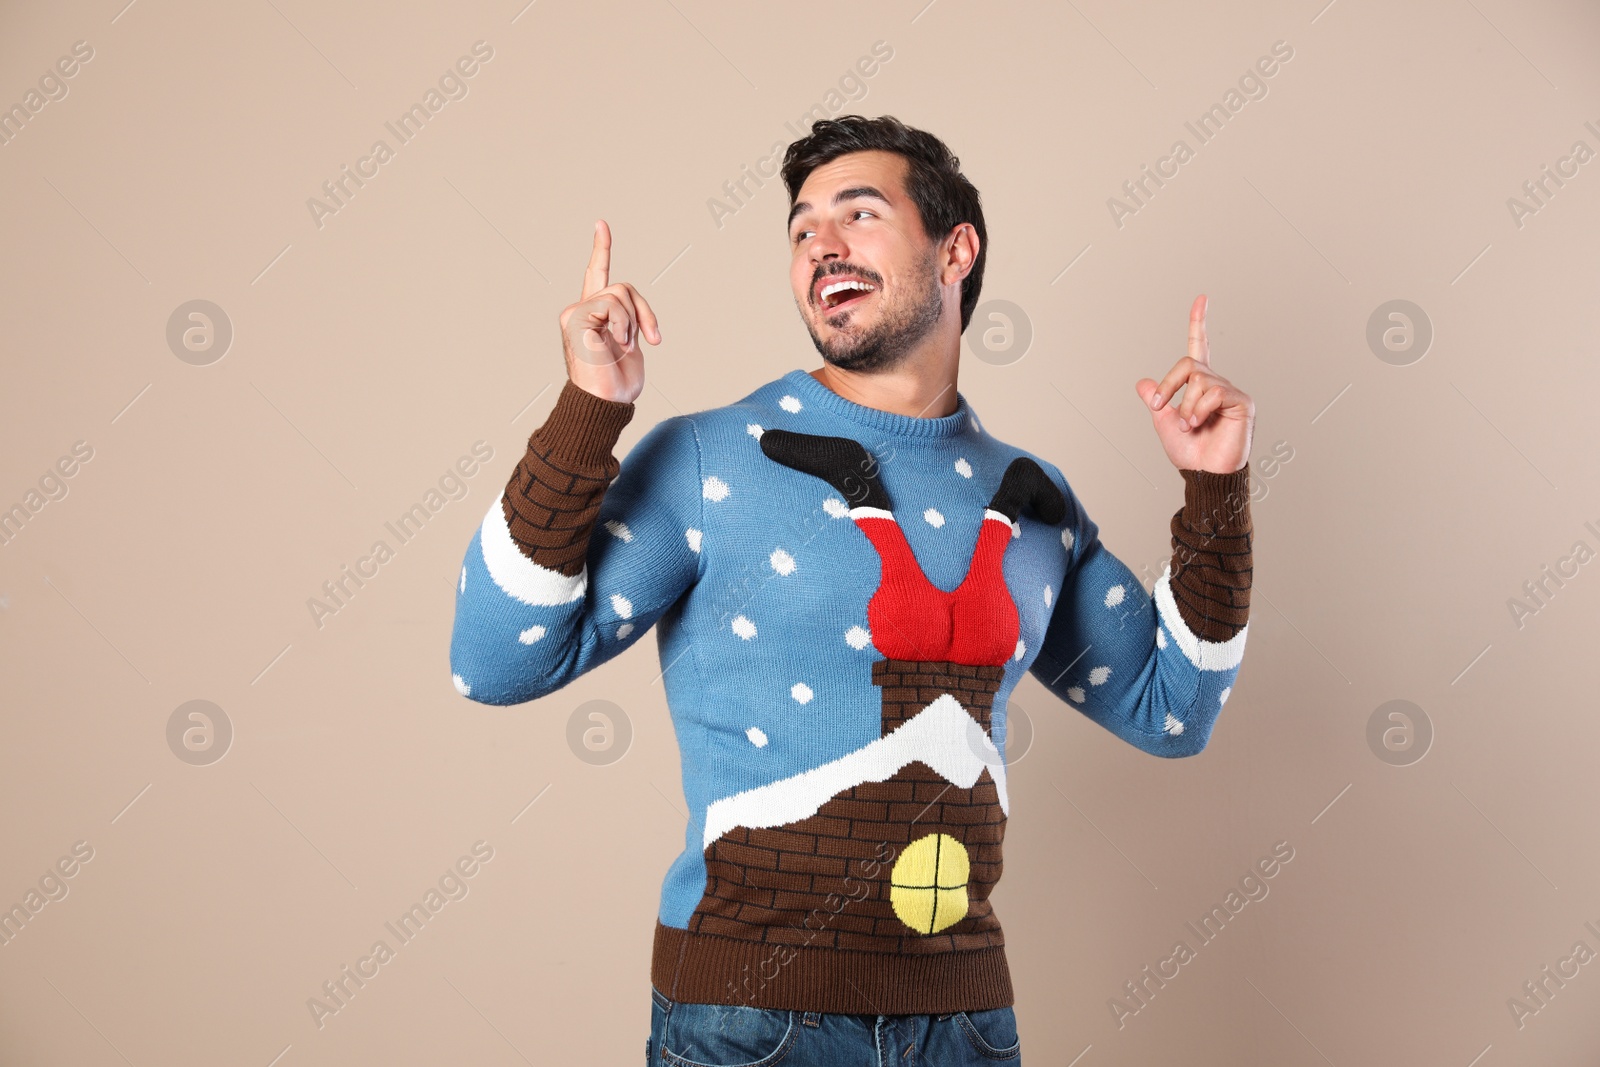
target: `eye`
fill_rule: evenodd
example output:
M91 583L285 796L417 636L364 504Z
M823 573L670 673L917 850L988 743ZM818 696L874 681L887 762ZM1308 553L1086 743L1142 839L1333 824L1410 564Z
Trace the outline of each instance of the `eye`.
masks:
M868 209L855 209L849 212L849 217L853 220L856 216L865 215L871 217L875 217L873 212ZM792 238L792 243L798 243L806 236L814 232L809 230L800 230L795 233Z

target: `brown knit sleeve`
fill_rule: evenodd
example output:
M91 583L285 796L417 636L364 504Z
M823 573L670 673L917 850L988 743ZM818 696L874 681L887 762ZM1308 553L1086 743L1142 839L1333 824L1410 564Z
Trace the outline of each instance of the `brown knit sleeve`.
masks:
M1170 588L1180 614L1193 633L1204 641L1224 642L1242 630L1248 620L1252 574L1252 530L1247 465L1230 474L1180 468L1185 484L1185 505L1171 518L1172 552Z
M582 570L590 537L606 489L620 471L620 462L611 454L621 431L634 415L635 404L599 398L568 379L544 424L531 434L526 451L507 484L502 503L505 520L515 544L534 563L572 577Z

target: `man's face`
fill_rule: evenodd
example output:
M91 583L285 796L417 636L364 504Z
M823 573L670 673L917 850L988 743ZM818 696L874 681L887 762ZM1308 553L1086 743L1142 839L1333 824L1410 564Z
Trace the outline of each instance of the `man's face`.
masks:
M897 153L874 150L846 154L812 171L799 191L789 224L792 287L798 308L817 349L826 362L844 370L877 371L895 367L937 324L945 304L936 263L937 244L924 233L919 211L904 189L909 162Z

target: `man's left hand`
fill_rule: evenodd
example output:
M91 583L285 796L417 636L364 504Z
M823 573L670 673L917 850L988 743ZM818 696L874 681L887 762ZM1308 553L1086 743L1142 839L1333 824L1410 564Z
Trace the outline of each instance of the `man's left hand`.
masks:
M1254 400L1211 369L1205 323L1207 296L1199 295L1191 307L1187 355L1179 360L1159 383L1147 378L1138 380L1134 387L1152 415L1155 430L1169 459L1179 469L1202 470L1224 474L1238 470L1248 463L1255 411ZM1168 402L1180 387L1185 387L1181 403L1175 409Z

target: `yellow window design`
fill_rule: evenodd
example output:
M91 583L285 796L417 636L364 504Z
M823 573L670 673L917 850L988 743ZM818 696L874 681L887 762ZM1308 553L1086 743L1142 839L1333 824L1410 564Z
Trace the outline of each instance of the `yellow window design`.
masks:
M971 864L966 848L959 840L945 833L934 833L923 836L907 846L895 864L891 874L890 900L896 914L907 926L923 934L932 934L951 926L966 916L969 904L967 889Z

